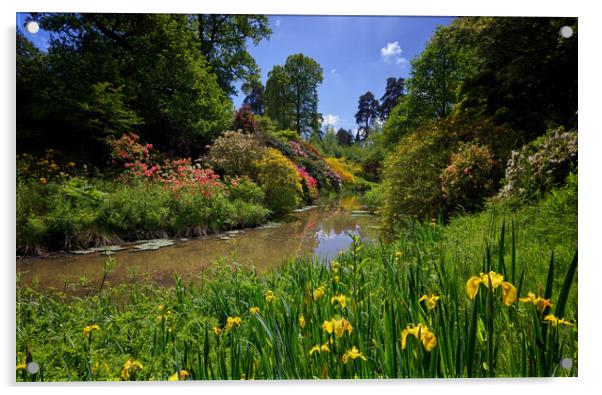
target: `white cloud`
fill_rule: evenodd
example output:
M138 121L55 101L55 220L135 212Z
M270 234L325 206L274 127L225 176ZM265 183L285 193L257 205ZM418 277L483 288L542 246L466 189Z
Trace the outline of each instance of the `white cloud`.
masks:
M388 58L401 55L402 51L398 41L394 41L396 42L390 42L386 44L386 46L380 49L381 54L384 58Z
M406 58L402 57L398 57L396 61L397 64L409 63L409 62Z
M336 115L331 114L327 114L323 116L322 127L334 127L338 122L340 118Z
M330 70L330 74L331 76L336 77L340 76L340 75L335 68L334 68Z

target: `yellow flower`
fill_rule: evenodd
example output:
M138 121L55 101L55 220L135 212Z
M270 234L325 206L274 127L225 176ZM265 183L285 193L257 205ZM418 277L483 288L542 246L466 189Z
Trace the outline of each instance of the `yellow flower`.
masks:
M272 290L268 290L265 294L265 298L266 302L270 303L274 301L276 297Z
M517 291L513 284L512 284L508 282L503 282L501 283L502 289L502 300L504 304L504 305L509 306L516 302L517 298Z
M43 185L47 184L47 179L45 177L41 177L40 179L40 183Z
M478 292L479 287L482 282L488 289L491 282L492 291L493 290L502 285L502 300L505 305L508 306L512 305L517 299L517 291L513 284L503 281L503 275L490 271L488 274L480 273L480 275L471 277L466 284L466 292L470 299L473 300Z
M241 318L239 317L228 317L227 319L226 326L228 330L230 330L235 326L239 327L241 323Z
M330 349L327 343L323 344L320 348L320 352L330 352Z
M471 300L473 300L478 292L479 286L481 282L482 281L480 277L474 276L467 281L466 286L466 290L467 294Z
M324 287L320 286L313 291L313 297L314 301L318 301L325 293Z
M99 331L100 329L100 328L97 324L94 324L86 326L83 329L83 333L84 337L89 337L90 333L93 331Z
M342 360L345 365L350 359L356 360L355 359L359 358L365 361L367 360L365 356L354 346L353 346L351 350L349 350L343 355Z
M569 326L574 326L574 324L570 322L563 319L560 319L551 314L550 314L545 317L544 316L544 321L548 321L551 325L555 327L559 325L559 324L563 324Z
M340 279L341 278L337 275L335 275L333 279L335 283L339 283Z
M311 356L312 354L316 352L319 353L320 351L320 347L321 346L317 345L313 347L309 350L309 355Z
M338 296L333 296L331 299L331 304L333 304L336 302L338 302L340 304L341 308L345 308L346 306L346 297L343 295L336 295Z
M169 381L176 381L185 380L186 378L189 374L186 370L181 370L178 372L176 371L171 377L170 375Z
M166 318L164 315L158 315L157 317L157 321L161 321Z
M298 320L300 328L304 328L306 323L305 319L303 315L300 315Z
M438 300L441 298L432 294L430 296L424 295L419 299L419 302L426 301L427 303L428 309L431 310L435 308Z
M492 271L491 271L487 274L480 273L482 274L480 274L482 281L483 284L487 287L489 287L489 283L491 280L492 288L492 289L496 289L502 283L504 278L502 274L499 274Z
M214 326L212 329L213 333L217 336L219 336L220 335L222 331L220 327L219 329L219 326Z
M425 349L425 350L430 352L437 344L437 340L435 336L431 331L425 330L422 334L421 332L421 337L422 343Z
M539 296L536 296L533 292L529 292L527 297L518 299L520 302L527 303L531 302L532 303L541 310L545 309L546 307L550 307L552 306L551 301L551 299L545 299Z
M22 361L22 362L16 365L16 370L22 370L26 369L27 365L25 360Z
M401 339L402 349L405 350L407 343L407 336L410 335L414 336L417 340L421 341L425 350L430 352L437 344L437 340L434 334L428 330L427 326L423 324L419 324L415 326L413 324L409 324L401 333Z
M396 251L395 256L396 259L400 259L402 256L402 252L400 251Z
M164 306L163 305L159 305L158 308L159 311L163 311L164 310Z
M129 358L124 364L121 373L121 378L124 380L129 380L131 372L132 373L134 373L139 370L143 368L143 367L142 363L132 358Z
M334 332L336 339L341 337L346 333L351 334L353 327L346 319L343 318L339 320L333 319L330 321L324 321L322 326L323 330L330 334Z
M258 314L260 311L259 307L252 307L249 309L249 313L255 315L253 314Z

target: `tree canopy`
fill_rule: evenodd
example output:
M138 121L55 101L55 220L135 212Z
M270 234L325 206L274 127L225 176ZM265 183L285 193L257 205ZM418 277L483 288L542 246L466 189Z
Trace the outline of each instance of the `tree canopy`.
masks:
M358 110L355 116L356 122L360 127L357 132L356 141L365 140L369 137L370 129L379 116L379 104L372 92L369 91L359 97ZM360 137L360 132L362 133L362 137Z
M295 129L299 134L308 133L318 130L320 125L320 115L318 111L318 101L317 86L323 82L323 71L320 65L313 59L302 54L295 54L288 57L284 66L276 65L268 75L268 81L266 82L265 103L267 115L276 121L280 129Z

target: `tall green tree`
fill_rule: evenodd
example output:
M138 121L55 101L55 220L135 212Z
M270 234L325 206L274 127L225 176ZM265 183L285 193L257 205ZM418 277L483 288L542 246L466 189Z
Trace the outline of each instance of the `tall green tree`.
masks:
M265 95L264 102L266 115L276 122L278 129L283 130L291 129L292 117L292 107L288 95L289 76L286 73L284 67L280 65L276 65L268 74L268 79L266 83Z
M481 114L493 116L498 123L507 123L515 129L523 132L525 142L545 133L547 128L557 126L574 127L577 120L578 45L577 40L578 27L576 18L461 18L455 23L461 28L472 33L471 45L483 61L477 71L459 87L459 98L458 113ZM562 26L572 27L573 35L567 39L559 34Z
M356 138L356 141L364 141L368 139L370 132L370 130L374 123L378 119L379 113L379 104L372 92L369 91L359 97L358 110L355 116L356 121L359 126ZM362 136L360 138L360 132Z
M339 145L344 146L348 146L352 144L353 142L353 134L351 130L347 130L343 128L339 128L336 134L337 140Z
M216 75L219 86L229 95L237 93L233 83L237 81L250 81L258 78L260 70L254 59L246 49L249 42L256 45L262 40L270 37L272 32L269 26L268 17L261 15L235 15L199 14L190 18L193 29L196 30L199 48L213 71Z
M319 129L321 116L318 111L318 101L317 86L323 82L323 71L320 65L313 59L302 54L295 54L288 57L284 66L275 66L269 74L266 89L265 102L267 115L278 122L280 128L285 129L292 128L300 134L305 133L309 134Z
M46 101L49 113L43 135L52 136L53 141L67 147L77 147L89 152L96 152L107 134L119 134L134 128L146 139L182 154L195 154L230 124L233 110L231 101L220 88L216 77L199 49L187 16L155 14L38 14L34 16L42 28L54 33L47 57L50 73Z
M393 109L399 102L400 98L404 95L404 88L405 80L402 78L397 78L391 77L387 79L385 91L383 95L380 100L380 112L379 116L382 121L386 120Z

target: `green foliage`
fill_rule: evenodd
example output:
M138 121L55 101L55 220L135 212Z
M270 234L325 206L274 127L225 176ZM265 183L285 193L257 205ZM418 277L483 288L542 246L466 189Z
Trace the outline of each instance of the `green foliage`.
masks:
M465 42L470 49L476 52L481 60L478 71L465 80L458 91L459 100L457 112L470 112L494 116L497 123L507 123L512 128L520 131L524 136L523 144L543 134L551 127L563 126L568 129L575 127L577 106L577 76L578 26L576 18L561 18L469 17L454 21L460 28L467 31L469 37ZM571 38L563 38L559 33L562 26L570 26L574 32Z
M41 74L36 101L19 103L24 115L19 121L24 129L35 130L35 134L17 134L23 147L38 145L55 146L73 152L97 164L103 164L103 148L100 142L109 133L131 132L134 125L145 139L170 148L178 148L184 154L197 151L231 123L232 104L217 83L216 78L200 50L186 15L144 14L35 14L35 18L43 29L51 32L56 39L52 40L47 54L38 55L44 59L37 74ZM27 113L38 114L31 121ZM19 84L25 85L29 82L25 80Z
M265 193L265 205L273 212L278 215L288 212L295 208L299 205L303 191L301 183L301 178L294 164L285 156L277 150L273 148L267 148L261 158L253 163L257 170L257 178Z
M498 226L502 217L463 217L464 226L447 228L416 224L410 237L402 237L388 245L368 246L353 238L351 247L327 265L318 258L291 260L262 278L252 269L222 260L201 273L198 283L185 284L177 277L172 288L137 283L88 291L88 297L69 297L60 291L40 293L17 283L16 350L17 380L63 381L122 380L165 380L184 369L188 379L236 379L365 378L577 376L579 367L564 371L556 368L559 355L568 355L577 362L576 288L574 279L576 242L563 241L564 251L550 262L550 254L533 245L531 216L522 211L513 226ZM473 301L466 294L466 281L472 276L492 270L502 273L505 261L511 269L503 280L517 285L519 298L546 285L554 308L549 311L573 325L552 326L533 303L515 301L508 306L502 303L502 288L481 286ZM403 331L421 323L437 341L430 350L412 334L403 341ZM26 353L41 365L41 372L34 377L21 372ZM131 375L123 375L128 359L140 362ZM325 323L340 324L345 320L347 331L329 330ZM438 296L432 307L421 299ZM470 243L469 250L456 239ZM357 349L352 360L349 350ZM467 223L474 226L469 233Z
M481 183L487 188L474 196L476 200L468 202L450 202L452 210L456 204L479 205L484 196L497 190L503 173L503 164L507 159L516 139L516 133L503 126L497 126L489 118L473 119L469 118L461 119L449 118L423 124L411 133L402 138L395 149L388 155L383 172L384 198L383 211L386 223L393 228L405 222L404 217L416 217L420 219L427 219L447 214L440 176L450 164L451 155L464 143L487 147L491 155L491 160L487 159L486 174L480 177Z
M170 235L199 235L208 232L244 226L255 226L265 222L270 212L262 206L263 193L259 187L244 177L237 185L230 184L227 192L218 188L208 189L202 194L198 188L183 188L171 190L158 183L135 180L129 183L108 183L74 178L63 184L49 183L45 186L34 183L21 183L17 191L17 250L27 253L34 253L47 249L71 249L84 248L123 239L129 240Z
M562 184L569 173L577 171L578 141L578 134L576 130L566 131L561 127L556 129L551 129L543 136L524 146L519 150L513 152L507 163L504 185L500 191L498 198L503 199L512 199L523 201L539 197L544 193L554 187Z
M262 157L264 149L256 136L234 131L226 131L219 137L214 142L209 148L208 153L205 159L212 166L223 174L229 176L250 176L255 177L255 172L253 163Z
M268 79L266 83L265 102L266 114L277 122L279 130L294 129L299 135L319 129L319 116L317 111L318 103L317 86L323 82L322 68L315 60L302 54L295 54L288 56L284 66L276 65L268 75Z
M494 191L494 186L493 171L494 163L491 152L487 146L480 146L472 144L463 144L457 151L451 154L451 163L441 174L441 188L448 207L452 210L458 208L469 211L480 207L484 199L492 195Z
M255 81L259 76L259 68L251 55L247 50L247 44L251 42L256 46L262 39L268 39L272 33L267 16L261 15L234 15L201 14L190 17L191 28L194 32L200 51L208 62L211 69L216 75L219 86L226 94L231 95L236 93L234 81Z

